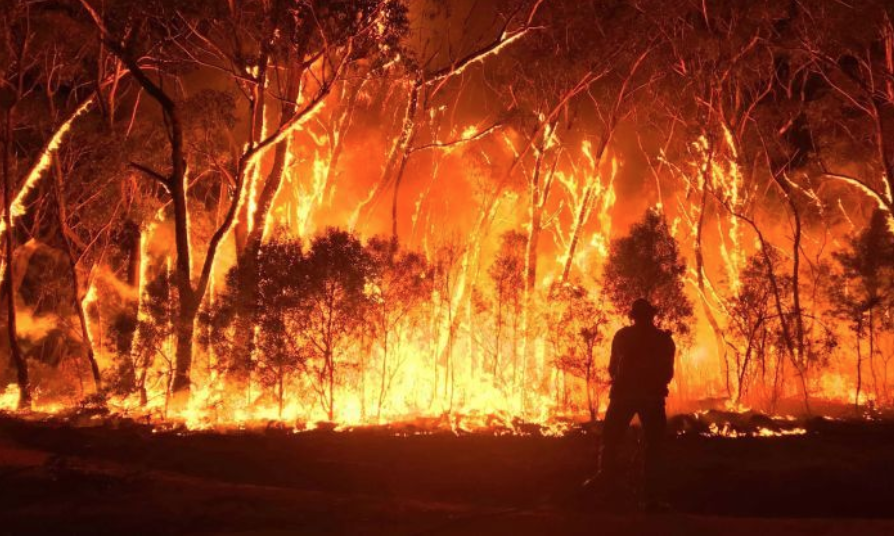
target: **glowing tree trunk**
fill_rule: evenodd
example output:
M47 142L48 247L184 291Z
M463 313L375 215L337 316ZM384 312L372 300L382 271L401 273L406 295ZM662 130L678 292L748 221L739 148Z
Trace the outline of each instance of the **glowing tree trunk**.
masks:
M269 215L282 181L291 140L291 136L287 136L275 145L272 169L263 182L263 188L259 194L254 212L252 216L251 227L246 240L245 257L249 259L255 259L260 248ZM278 128L282 128L295 118L296 110L295 102L298 98L303 70L294 66L289 68L287 87L284 100L281 105L280 123ZM301 64L300 60L296 60L292 63Z
M419 149L411 147L418 131L417 117L423 93L427 88L431 88L430 94L426 94L426 101L438 93L450 80L464 72L468 67L500 53L504 48L521 39L532 29L533 20L544 0L536 0L526 14L526 18L517 29L509 30L519 12L508 18L496 38L477 49L439 69L428 71L420 70L411 81L401 130L390 152L381 178L368 197L358 206L352 219L354 224L365 220L386 188L393 183L392 200L392 236L396 239L398 235L398 204L400 188L407 163L411 155ZM456 143L441 144L435 143L426 148L452 145ZM481 134L477 134L469 139L477 139Z
M595 176L599 178L603 159L622 113L622 108L627 101L629 84L650 52L648 48L635 61L620 87L614 104L608 116L599 146L592 158ZM560 281L565 283L568 279L580 239L582 230L588 221L596 198L597 184L588 183L584 190L572 229L571 235L564 258L564 263ZM584 79L585 84L592 83Z
M416 123L415 118L417 111L422 85L419 81L415 82L411 91L402 129L386 168L386 174L396 164L391 214L392 218L392 236L395 242L398 238L398 205L400 188L410 154L410 146L415 136L416 130Z
M290 143L291 137L287 137L275 145L272 169L263 182L253 213L249 212L249 202L242 205L243 221L247 223L246 230L238 255L238 260L248 278L245 282L249 287L246 293L249 310L254 311L261 307L259 295L260 278L258 256L262 243L267 220L275 198L281 184ZM243 364L248 377L248 388L251 389L251 372L255 356L256 347L254 321L250 313L248 318L243 318L237 329L241 332L245 342ZM285 100L281 104L280 127L288 122L295 114L295 105L300 83L300 70L290 66ZM260 169L252 169L253 177L245 176L242 180L255 182L249 187L248 196L252 195L260 180ZM259 95L258 115L263 116L266 112L263 106L266 101L263 96L264 92L261 88ZM263 87L267 82L262 77L258 86ZM253 165L260 166L260 161Z
M534 169L528 184L529 206L528 236L525 253L522 332L523 336L523 347L522 354L524 361L522 367L522 382L527 382L530 378L528 373L532 371L534 356L533 310L536 285L538 250L539 240L543 224L543 215L546 203L548 199L555 170L555 163L544 179L543 171L546 148L554 125L545 130L543 140L539 147Z
M723 365L726 389L729 397L733 399L730 371L729 359L726 349L725 335L721 326L715 315L708 297L709 293L706 282L706 272L703 249L703 236L705 220L708 209L708 197L712 187L711 180L712 169L713 147L709 142L706 152L706 159L700 170L701 196L696 227L696 233L694 251L696 263L696 283L698 290L699 300L702 304L703 311L714 334L717 351ZM737 391L742 390L740 385ZM735 398L739 398L738 393Z

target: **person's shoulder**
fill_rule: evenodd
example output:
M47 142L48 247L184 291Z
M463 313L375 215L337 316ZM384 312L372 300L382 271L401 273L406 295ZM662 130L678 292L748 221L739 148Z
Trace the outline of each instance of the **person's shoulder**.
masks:
M634 331L634 327L629 325L620 328L615 332L615 337L626 337L631 335Z
M667 343L674 344L673 335L671 330L658 328L657 330L658 337Z
M632 331L632 326L624 326L616 331L613 340L613 345L628 345L631 343L627 342L631 339Z
M651 329L648 330L648 332L651 337L658 338L666 340L668 339L672 339L672 333L670 330L666 329L656 326L651 326Z

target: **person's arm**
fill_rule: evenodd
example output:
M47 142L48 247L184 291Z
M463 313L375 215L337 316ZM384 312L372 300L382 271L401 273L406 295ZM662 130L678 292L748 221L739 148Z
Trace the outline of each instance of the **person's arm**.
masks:
M670 383L674 376L674 367L676 347L672 337L669 333L666 334L667 340L667 347L666 354L664 357L664 376L666 385Z
M621 360L620 339L620 332L615 334L612 342L611 353L609 365L609 374L612 381L614 381L618 374Z

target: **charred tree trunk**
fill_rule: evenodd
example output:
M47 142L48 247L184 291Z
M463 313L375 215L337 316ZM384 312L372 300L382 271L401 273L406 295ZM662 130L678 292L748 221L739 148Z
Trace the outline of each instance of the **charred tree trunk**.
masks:
M141 289L141 275L142 255L141 232L138 225L129 221L126 225L128 231L128 242L127 246L128 252L127 282L133 289Z
M175 368L171 389L178 399L183 394L184 400L188 398L191 384L190 375L192 360L192 346L195 320L198 309L192 285L191 248L189 235L186 172L182 144L182 135L178 113L169 113L172 129L176 134L172 136L172 151L173 169L170 180L174 211L175 242L177 255L175 269L179 306L176 330L176 345ZM173 102L170 109L174 110Z
M861 343L862 325L862 312L857 323L856 332L856 350L857 354L856 377L856 384L854 402L854 408L855 414L859 415L860 407L860 396L862 388L862 347Z
M286 136L283 140L276 144L272 169L264 181L263 188L258 198L250 229L246 241L245 256L256 256L262 241L267 220L278 192L282 183L287 158L290 147L291 136ZM295 103L300 93L303 70L294 66L289 68L288 78L285 97L281 105L279 129L285 128L294 118L297 111ZM301 62L299 57L294 63Z
M84 345L87 359L90 368L96 391L101 391L102 387L101 373L96 359L86 313L83 303L86 293L78 271L79 256L75 249L76 247L72 240L72 232L68 225L68 214L63 185L62 170L58 157L53 157L55 175L54 190L57 206L57 214L63 240L66 250L74 299L74 305L79 321L82 341Z
M379 398L377 408L377 420L380 421L384 400L386 395L388 370L389 342L389 332L386 320L383 332L383 352L380 387Z
M875 345L874 310L875 309L874 305L870 305L868 312L868 341L869 345L868 352L870 372L872 376L874 390L877 401L882 399L879 383L874 360L876 351Z
M330 422L334 422L334 402L335 376L334 357L332 354L331 350L327 350L325 358L326 360L326 376L328 400L328 418Z
M787 179L774 174L774 179L781 188L792 213L794 222L792 252L792 289L793 313L795 324L795 338L791 354L801 385L806 414L811 414L808 385L809 356L805 355L805 332L800 292L800 263L802 228L801 214L793 197L793 193Z
M7 107L5 115L5 129L3 159L4 224L6 228L5 245L5 272L3 281L7 302L7 332L9 340L10 356L15 369L19 392L18 409L30 409L31 403L31 394L27 362L20 348L17 337L15 293L13 259L15 244L11 215L12 201L12 180L10 166L12 147L13 133L12 124L13 116L12 109L14 102Z
M248 286L244 298L250 302L246 305L250 313L241 319L239 329L244 338L244 358L243 367L249 377L249 383L256 352L255 321L253 317L261 306L260 301L260 282L261 276L258 256L262 245L267 219L282 182L291 139L290 135L275 145L272 168L263 182L263 187L258 197L253 215L248 212L248 202L243 207L245 213L243 221L247 221L238 259L242 267L242 272L246 277L244 284ZM301 70L296 67L290 67L285 98L281 104L279 129L295 116L296 111L295 102L300 91ZM258 114L262 118L266 112L264 108L264 92L262 87L257 97L259 103ZM259 161L253 171L255 182L260 176ZM247 195L253 195L250 189Z
M497 377L498 367L501 360L501 345L504 320L503 316L504 302L504 282L502 279L498 283L497 289L496 306L495 331L495 347L491 373L495 379Z

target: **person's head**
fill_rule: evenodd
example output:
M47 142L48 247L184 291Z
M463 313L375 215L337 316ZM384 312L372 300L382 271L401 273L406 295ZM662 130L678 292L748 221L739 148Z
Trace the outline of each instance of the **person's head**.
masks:
M633 320L635 324L652 324L657 313L657 311L648 300L644 298L641 298L634 301L628 316Z

